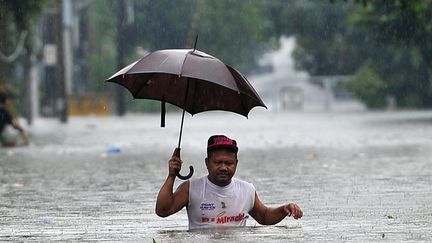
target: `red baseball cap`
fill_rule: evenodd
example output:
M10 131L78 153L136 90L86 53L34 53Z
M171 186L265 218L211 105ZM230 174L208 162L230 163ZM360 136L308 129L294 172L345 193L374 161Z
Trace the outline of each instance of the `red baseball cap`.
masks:
M217 149L227 149L232 151L236 153L238 152L238 149L236 141L224 135L213 135L208 139L207 152Z

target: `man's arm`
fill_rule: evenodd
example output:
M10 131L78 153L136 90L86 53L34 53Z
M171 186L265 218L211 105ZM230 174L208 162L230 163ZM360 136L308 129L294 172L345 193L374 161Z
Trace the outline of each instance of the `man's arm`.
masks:
M13 128L19 131L21 136L24 141L24 144L28 145L29 143L29 139L26 133L25 134L25 130L21 127L19 123L16 119L12 119L12 120L11 124Z
M181 162L180 158L173 155L169 162L169 174L165 182L161 188L158 195L156 203L156 214L161 217L166 217L171 215L177 212L188 204L189 196L189 181L183 182L177 189L173 194L173 187L176 176L175 171L181 169Z
M258 197L255 192L255 200L254 205L252 209L249 213L259 224L266 225L273 225L278 223L282 220L287 216L293 216L296 220L302 217L303 213L299 206L293 203L288 204L275 208L271 208L264 205Z

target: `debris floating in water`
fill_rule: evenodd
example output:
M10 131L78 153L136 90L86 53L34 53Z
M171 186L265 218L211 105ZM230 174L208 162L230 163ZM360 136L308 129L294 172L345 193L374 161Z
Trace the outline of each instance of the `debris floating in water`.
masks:
M122 151L122 149L120 147L116 146L110 146L112 147L108 148L107 153L110 154L114 154L121 153Z

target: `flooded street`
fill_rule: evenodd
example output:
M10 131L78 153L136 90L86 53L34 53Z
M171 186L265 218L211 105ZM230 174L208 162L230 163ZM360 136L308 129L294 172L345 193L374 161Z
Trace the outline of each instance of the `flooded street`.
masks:
M213 112L186 117L182 145L182 156L185 175L190 164L195 166L194 178L206 174L204 161L207 138L213 134L225 134L237 140L239 147L239 161L237 176L254 184L262 201L269 206L278 206L284 203L297 202L305 213L301 220L287 218L275 226L260 226L250 217L247 229L189 232L186 210L167 218L159 218L154 212L156 196L167 175L167 162L177 144L180 113L167 114L166 128L159 128L159 115L129 115L125 117L71 117L69 124L61 124L54 120L39 119L30 130L33 144L29 147L0 150L0 241L110 241L159 242L220 242L224 241L251 242L378 242L429 242L432 238L432 111L394 112L275 113L256 108L249 115L249 119L231 113Z

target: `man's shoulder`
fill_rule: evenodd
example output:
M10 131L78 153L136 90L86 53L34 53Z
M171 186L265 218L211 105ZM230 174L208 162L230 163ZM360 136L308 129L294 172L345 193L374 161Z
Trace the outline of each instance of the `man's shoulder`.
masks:
M249 182L242 179L236 178L238 177L233 177L232 179L237 182L242 183L253 184Z
M201 184L205 183L206 177L207 176L201 176L203 177L194 178L190 179L188 184L189 184L189 187L193 187L191 186L195 187L200 185Z
M245 187L255 190L255 188L253 184L247 181L237 178L233 178L233 181L237 184L243 186L241 187Z
M4 122L8 123L12 120L12 116L11 114L5 107L1 106L0 107L0 120Z
M4 115L11 116L11 114L8 109L7 110L4 106L0 106L0 115L1 113L4 117Z
M202 177L194 178L193 178L188 181L193 182L194 182L206 180L207 176L200 176Z

